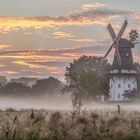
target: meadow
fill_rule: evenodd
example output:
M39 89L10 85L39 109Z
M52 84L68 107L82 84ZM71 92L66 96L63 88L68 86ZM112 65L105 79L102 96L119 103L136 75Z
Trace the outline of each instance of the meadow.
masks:
M118 109L109 111L105 110L82 110L79 108L74 109L71 111L62 111L40 110L35 110L31 109L25 110L17 110L10 108L0 111L0 140L140 140L140 112L136 111L123 111L118 106Z

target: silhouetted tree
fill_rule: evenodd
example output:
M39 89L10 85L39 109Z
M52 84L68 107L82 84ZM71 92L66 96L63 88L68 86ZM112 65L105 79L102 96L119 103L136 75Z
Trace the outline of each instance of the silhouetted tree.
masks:
M35 93L41 95L47 94L50 95L59 94L61 92L62 86L62 82L55 78L51 77L47 78L49 79L43 79L37 80L36 84L34 86L33 84L32 91Z
M8 83L4 86L0 88L0 93L4 95L13 95L20 96L29 95L31 90L31 88L23 85L24 84L14 82L10 83L12 82Z
M131 30L131 32L129 33L129 37L130 43L131 41L134 45L138 42L136 42L138 38L138 32L135 30Z
M47 78L49 79L43 79L37 80L36 84L35 84L31 87L32 86L28 86L23 83L15 82L11 82L11 81L6 84L7 85L1 86L0 87L0 95L4 95L19 96L34 96L47 95L45 94L52 95L57 95L61 94L61 91L63 86L62 82L55 78L51 77Z
M0 85L3 86L7 84L7 78L4 76L0 76Z
M101 67L101 62L102 58L101 57L83 56L78 59L73 61L74 62L69 64L71 65L68 67L66 67L66 72L65 74L67 83L69 87L73 89L73 93L83 98L96 98L99 96L104 95L108 96L109 87L107 75L108 71L110 67L110 64L105 59Z

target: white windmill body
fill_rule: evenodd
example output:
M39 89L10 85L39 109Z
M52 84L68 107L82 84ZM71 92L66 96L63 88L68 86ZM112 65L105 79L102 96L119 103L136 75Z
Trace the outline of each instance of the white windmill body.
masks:
M110 86L109 99L112 100L124 100L124 96L123 94L127 91L137 90L137 81L136 74L137 76L137 71L134 65L133 60L132 53L131 49L135 47L134 46L131 42L126 39L121 38L126 28L127 24L127 20L126 20L123 25L120 31L116 37L116 35L110 23L107 28L108 28L110 34L113 40L113 43L107 52L103 59L105 59L108 55L113 47L115 48L115 52L113 61L112 66L110 72Z

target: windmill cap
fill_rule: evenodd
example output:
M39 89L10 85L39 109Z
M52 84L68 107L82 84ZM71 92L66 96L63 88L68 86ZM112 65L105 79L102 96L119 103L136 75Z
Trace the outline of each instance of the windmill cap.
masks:
M119 48L134 48L134 47L133 43L132 43L126 39L122 38L121 38L118 44Z

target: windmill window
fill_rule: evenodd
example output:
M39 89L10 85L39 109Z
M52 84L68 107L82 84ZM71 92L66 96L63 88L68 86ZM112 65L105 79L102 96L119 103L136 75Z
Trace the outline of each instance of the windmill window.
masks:
M128 88L131 88L131 86L132 85L128 84Z
M120 99L120 93L118 93L118 99Z
M129 53L126 53L127 58L129 55Z
M121 84L118 84L118 88L121 88Z

